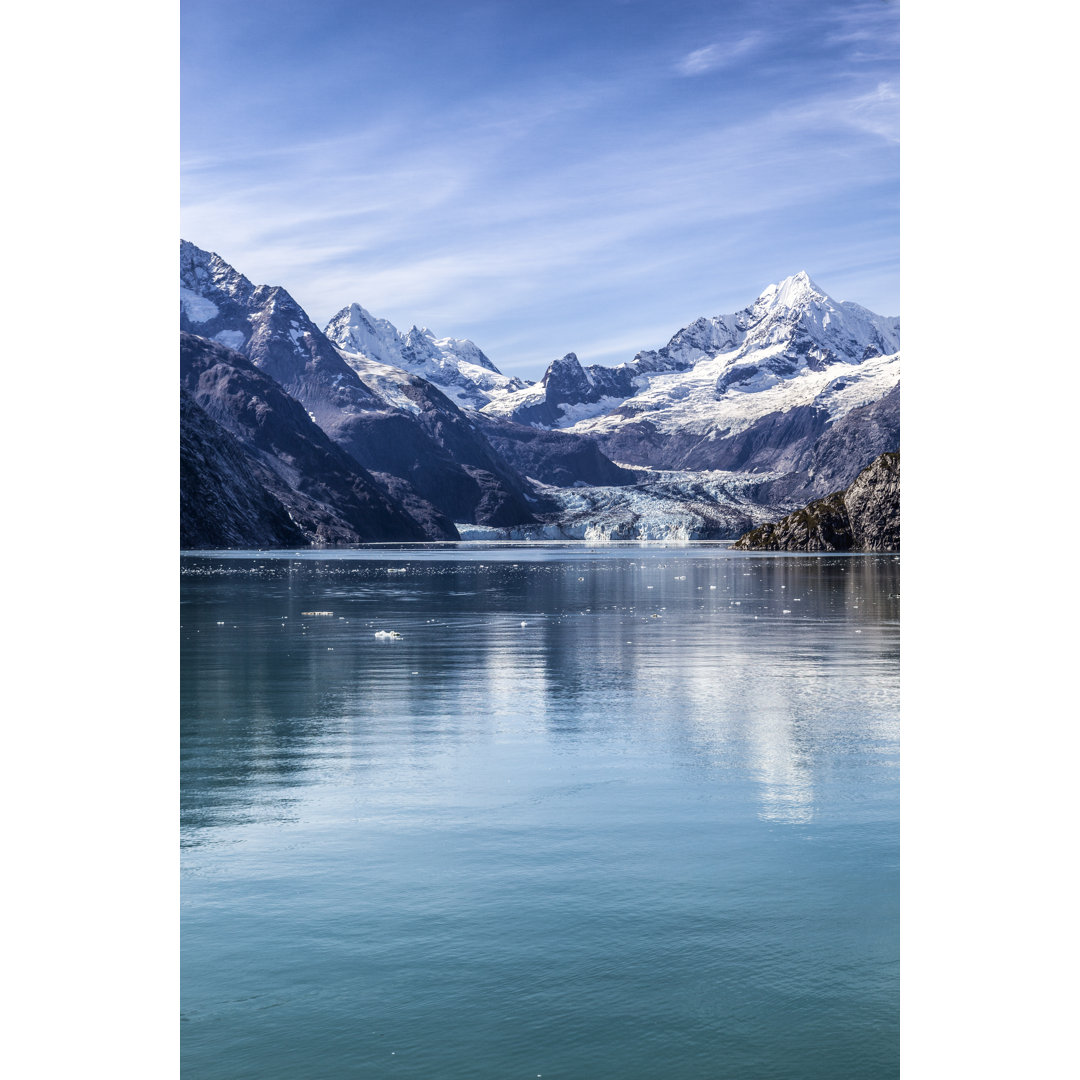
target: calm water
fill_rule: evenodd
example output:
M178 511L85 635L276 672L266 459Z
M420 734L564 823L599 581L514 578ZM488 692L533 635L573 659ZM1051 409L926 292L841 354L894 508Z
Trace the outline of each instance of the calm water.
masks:
M378 550L296 555L182 558L182 1069L193 1080L389 1078L867 1080L898 1075L898 562L894 556L767 556L728 553L723 547L589 549L582 547ZM402 640L375 639L377 629L400 631Z

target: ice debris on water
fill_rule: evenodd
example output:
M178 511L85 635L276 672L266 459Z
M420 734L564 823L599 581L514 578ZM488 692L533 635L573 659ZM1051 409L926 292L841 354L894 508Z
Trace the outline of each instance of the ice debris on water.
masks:
M396 631L377 630L374 636L379 639L400 639L404 636Z

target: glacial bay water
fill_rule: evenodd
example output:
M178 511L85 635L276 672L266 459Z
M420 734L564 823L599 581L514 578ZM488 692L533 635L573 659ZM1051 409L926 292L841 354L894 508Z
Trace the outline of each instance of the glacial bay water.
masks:
M469 1080L871 1080L898 1076L898 559L893 555L803 556L732 553L721 545L441 546L296 553L229 553L182 556L181 1064L190 1080L339 1080L352 1077Z

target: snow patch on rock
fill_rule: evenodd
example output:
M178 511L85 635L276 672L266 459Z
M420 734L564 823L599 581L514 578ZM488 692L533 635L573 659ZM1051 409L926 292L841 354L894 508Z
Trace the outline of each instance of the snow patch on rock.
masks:
M243 332L235 330L222 330L213 336L213 340L235 350L239 350L245 342L245 336Z
M181 285L180 290L180 301L183 312L193 324L205 323L218 316L219 309L212 301Z

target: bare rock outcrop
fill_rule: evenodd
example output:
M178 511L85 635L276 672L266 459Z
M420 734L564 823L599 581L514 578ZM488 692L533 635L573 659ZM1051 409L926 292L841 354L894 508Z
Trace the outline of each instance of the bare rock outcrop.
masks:
M899 507L900 501L899 452L888 452L881 455L862 471L848 488L813 501L777 522L760 526L741 536L732 547L738 550L817 551L899 551Z

